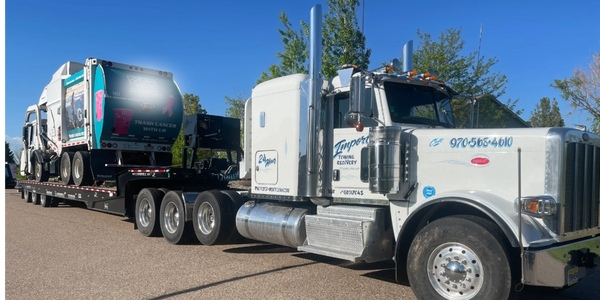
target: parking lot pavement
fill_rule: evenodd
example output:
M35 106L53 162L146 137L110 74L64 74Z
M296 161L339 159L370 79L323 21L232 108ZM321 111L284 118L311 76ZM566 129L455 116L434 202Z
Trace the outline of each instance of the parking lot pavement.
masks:
M45 208L25 202L15 190L6 190L5 197L6 234L5 239L5 299L291 299L416 299L409 287L395 283L393 262L385 262L370 264L348 262L295 251L294 249L248 241L233 245L220 246L186 245L171 245L161 238L147 238L137 232L129 220L116 216L84 209L80 207L62 204L58 207ZM525 299L600 299L600 273L596 273L573 287L558 293L542 289L530 289L524 292Z

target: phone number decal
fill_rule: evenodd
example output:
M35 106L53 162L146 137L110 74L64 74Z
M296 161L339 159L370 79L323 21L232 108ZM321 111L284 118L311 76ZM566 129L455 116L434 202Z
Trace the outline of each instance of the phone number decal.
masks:
M451 148L486 148L490 147L499 148L510 148L513 143L513 137L497 137L491 138L486 137L482 138L452 138L449 142Z

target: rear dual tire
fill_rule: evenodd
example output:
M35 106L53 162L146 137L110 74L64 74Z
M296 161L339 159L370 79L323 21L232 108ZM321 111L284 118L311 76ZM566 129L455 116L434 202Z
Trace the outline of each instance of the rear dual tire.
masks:
M61 159L60 171L62 183L66 185L73 184L73 183L77 186L82 186L91 185L93 182L91 171L89 153L86 151L77 151L76 153L70 152L64 152Z
M210 190L203 192L197 196L194 206L193 217L193 225L196 236L201 243L205 245L216 245L229 243L241 238L235 227L235 217L242 200L240 195L232 191L226 191Z
M183 200L181 191L171 191L166 193L161 202L160 211L160 226L163 237L171 244L182 244L189 243L193 235L192 225L185 221L185 217L186 213L183 204Z
M163 198L166 192L153 188L143 188L137 196L135 209L136 217L136 224L139 231L142 235L149 237L161 236L161 228L159 220L159 210Z

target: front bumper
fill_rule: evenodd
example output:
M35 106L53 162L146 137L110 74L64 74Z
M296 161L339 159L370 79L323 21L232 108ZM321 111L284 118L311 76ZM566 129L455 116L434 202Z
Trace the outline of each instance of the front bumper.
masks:
M600 269L600 236L589 239L541 250L525 250L523 260L523 273L525 280L525 284L539 286L554 287L559 288L572 285L578 282L578 280L592 273L596 270Z

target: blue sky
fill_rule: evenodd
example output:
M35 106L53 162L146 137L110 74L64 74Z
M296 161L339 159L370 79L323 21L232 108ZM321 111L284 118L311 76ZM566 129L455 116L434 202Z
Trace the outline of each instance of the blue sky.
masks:
M310 7L319 2L327 12L325 0L303 1L124 1L51 1L5 0L5 134L13 149L19 147L19 137L27 106L36 103L55 71L66 61L84 62L86 58L93 57L173 72L182 93L192 93L200 96L202 106L211 114L224 115L225 109L224 96L233 96L238 92L249 98L256 80L267 67L276 63L275 52L283 50L277 28L281 26L278 16L283 9L296 29L300 19L309 22ZM554 79L569 77L576 67L586 68L592 53L600 51L600 34L597 30L600 13L600 1L381 1L365 0L365 33L368 47L372 49L371 68L379 67L382 62L401 56L402 45L411 38L418 48L417 28L436 37L447 28L462 28L462 36L466 41L464 55L477 50L480 24L483 23L482 55L499 59L493 70L509 77L506 92L499 100L520 99L517 109L524 109L523 118L529 120L530 113L542 97L557 98L567 126L584 123L586 115L566 115L571 110L550 85Z

